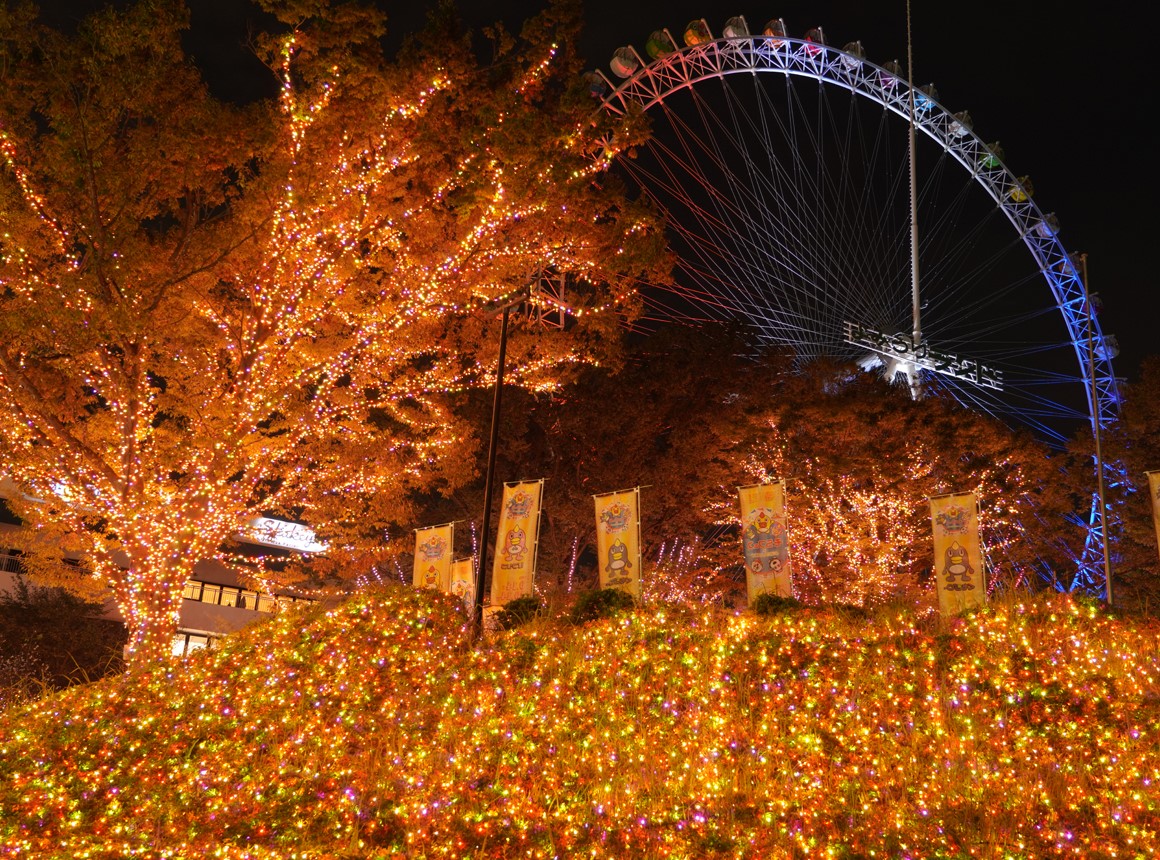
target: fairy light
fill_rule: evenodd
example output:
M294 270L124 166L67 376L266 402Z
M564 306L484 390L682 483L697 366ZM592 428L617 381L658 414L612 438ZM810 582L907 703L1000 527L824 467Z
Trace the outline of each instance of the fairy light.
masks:
M41 224L48 228L53 236L56 253L63 258L68 256L66 251L70 238L61 223L49 214L47 201L36 190L27 169L19 162L16 144L4 129L0 127L0 156L16 178L23 198L28 206L37 216ZM17 247L14 254L18 260L23 260L28 253L25 248ZM67 264L74 271L79 265L79 259L69 258ZM5 233L4 238L10 240L1 246L6 248L11 240L10 234ZM12 282L13 288L20 288L19 282ZM0 283L9 285L9 280L3 279Z
M824 457L799 452L789 457L789 438L772 418L763 424L761 440L740 457L739 468L749 482L760 482L787 477L786 508L795 597L810 603L866 606L904 597L931 605L935 599L933 589L920 583L920 574L931 565L928 498L940 484L936 482L936 456L921 439L896 440L893 459L858 476L844 474ZM1034 516L1036 502L1023 488L1032 485L1018 459L1007 455L965 471L954 488L956 492L972 492L981 500L980 533L988 559L988 589L1001 581L1013 586L1038 575L1031 572L1038 559L1025 552L1024 522ZM708 504L706 511L720 527L736 524L736 497L723 487L718 498Z
M548 49L544 58L537 64L527 71L524 78L516 87L516 91L521 94L527 94L538 84L542 82L559 50L559 44L553 43Z
M657 601L692 605L699 604L723 604L728 596L737 591L737 584L724 567L704 555L699 538L689 542L677 539L663 542L657 550L655 562L643 578L643 596L646 603Z
M580 627L540 622L466 649L467 619L456 599L431 592L388 585L336 606L281 612L223 644L133 679L108 679L1 714L0 844L16 856L313 857L342 849L351 856L504 857L744 856L1135 857L1160 854L1160 744L1148 713L1160 695L1160 627L1155 620L1120 621L1062 595L1006 602L945 624L898 606L856 621L841 613L811 609L764 619L669 603Z

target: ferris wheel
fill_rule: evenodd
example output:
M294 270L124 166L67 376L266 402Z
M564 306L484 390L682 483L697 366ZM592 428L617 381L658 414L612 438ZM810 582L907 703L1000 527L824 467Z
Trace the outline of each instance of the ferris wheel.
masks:
M681 44L665 29L652 33L642 55L629 45L615 52L610 77L591 78L603 110L617 116L642 111L652 125L650 141L616 163L625 176L666 214L677 265L672 286L646 292L650 319L690 321L740 320L750 325L759 345L792 348L802 362L822 356L854 362L910 384L913 391L945 391L958 401L1061 446L1085 423L1104 428L1116 417L1119 399L1112 363L1116 341L1101 331L1076 260L1060 242L1058 222L1034 203L1030 180L1009 170L1000 147L977 136L968 112L953 113L940 104L933 86L912 87L898 63L869 63L859 42L831 48L819 27L793 39L778 18L753 35L743 17L729 18L718 38L703 19L687 25Z

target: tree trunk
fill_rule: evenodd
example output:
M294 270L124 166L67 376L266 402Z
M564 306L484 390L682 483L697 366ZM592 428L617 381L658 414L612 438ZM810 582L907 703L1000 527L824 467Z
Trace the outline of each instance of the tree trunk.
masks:
M126 671L136 673L172 659L174 639L178 628L185 578L174 576L174 571L143 572L140 568L127 575L125 583L117 590L118 604L128 629L128 639L125 649Z

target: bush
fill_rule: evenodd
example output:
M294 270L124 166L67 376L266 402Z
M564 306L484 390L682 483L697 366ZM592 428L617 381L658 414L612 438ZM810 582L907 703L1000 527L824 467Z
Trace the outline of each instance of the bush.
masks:
M53 689L48 685L45 666L29 648L18 653L8 654L0 654L0 713L7 708L22 705L37 698L47 690Z
M622 590L614 588L607 588L588 592L580 596L570 614L570 619L573 624L581 624L596 619L613 617L625 611L631 611L635 606L635 601L632 595Z
M1071 595L1077 606L1096 616L1112 619L1120 619L1119 606L1113 606L1101 598L1081 593Z
M799 601L791 597L783 597L773 593L765 592L758 596L753 602L751 607L758 616L770 616L799 609L802 605Z
M123 649L127 635L123 624L102 617L102 605L85 601L60 589L32 586L19 576L12 591L0 591L0 660L4 660L4 678L1 682L7 689L20 686L44 692L94 680L121 671Z
M503 630L510 630L525 625L543 613L544 606L540 599L534 596L524 596L508 602L495 616L498 629Z
M855 604L845 603L834 603L829 605L830 609L847 620L852 621L863 621L869 619L872 614L868 607ZM795 600L794 605L799 605Z

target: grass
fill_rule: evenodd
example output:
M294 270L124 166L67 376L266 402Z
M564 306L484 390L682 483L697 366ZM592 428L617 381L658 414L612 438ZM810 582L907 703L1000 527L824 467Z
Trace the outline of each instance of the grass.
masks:
M544 617L471 647L455 600L397 587L359 596L341 606L276 617L207 652L139 678L106 679L0 715L0 857L420 858L433 857L1150 857L1160 855L1160 629L1154 621L1118 619L1062 596L1010 601L947 622L897 606L864 617L804 607L764 617L674 606L653 606L578 626Z

